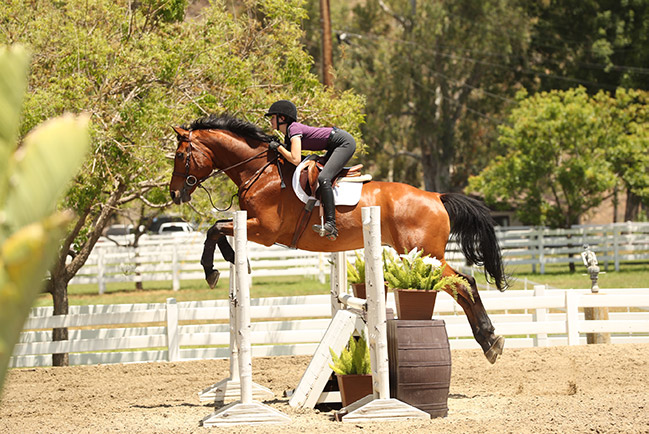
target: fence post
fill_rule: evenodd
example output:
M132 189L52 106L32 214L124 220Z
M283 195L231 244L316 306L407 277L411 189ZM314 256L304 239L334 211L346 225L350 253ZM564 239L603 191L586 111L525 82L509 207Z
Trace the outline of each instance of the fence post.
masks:
M104 279L105 265L105 252L103 248L99 247L98 250L98 255L97 268L98 266L97 276L99 292L100 295L104 294L106 287L106 283Z
M534 347L547 347L548 345L547 333L536 333L534 340ZM547 308L536 308L533 317L533 322L545 322L547 319ZM534 285L534 297L541 297L545 295L545 285Z
M540 274L544 274L545 272L545 266L544 245L544 235L545 229L540 227L539 232L539 254L540 270Z
M620 235L617 225L613 224L613 232L614 254L614 264L615 270L617 273L620 269L619 250L619 246L618 235Z
M180 289L179 270L178 249L178 245L175 240L173 244L172 263L172 287L173 291L177 291Z
M167 335L168 357L168 361L172 362L180 360L179 349L178 321L179 319L177 302L175 298L167 298L166 303Z
M580 295L570 290L566 290L565 295L566 319L566 329L568 337L568 345L579 345L579 341L578 322L579 320L578 303Z

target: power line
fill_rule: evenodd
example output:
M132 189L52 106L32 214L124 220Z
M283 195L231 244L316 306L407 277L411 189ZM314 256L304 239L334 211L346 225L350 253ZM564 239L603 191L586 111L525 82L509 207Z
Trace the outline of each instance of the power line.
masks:
M524 73L528 75L539 76L573 83L586 85L602 89L613 90L617 89L616 86L598 83L588 80L557 75L544 72L523 67L516 68L482 60L471 57L447 53L423 46L413 41L409 41L397 38L382 36L366 35L350 32L342 32L347 36L353 36L360 39L376 40L381 39L392 42L415 46L425 51L455 60L461 60L501 69ZM649 73L649 68L646 72ZM640 68L642 71L644 68Z

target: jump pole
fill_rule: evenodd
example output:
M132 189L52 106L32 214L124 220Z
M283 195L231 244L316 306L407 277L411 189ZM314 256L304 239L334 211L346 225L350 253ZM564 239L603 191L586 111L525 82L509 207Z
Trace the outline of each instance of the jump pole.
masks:
M235 259L234 272L235 289L234 293L237 294L236 316L236 346L238 350L238 363L241 399L225 406L205 417L202 421L204 427L220 426L274 424L289 423L291 419L284 414L264 404L253 400L252 361L250 335L250 297L249 286L250 282L247 270L247 211L237 211L234 216Z

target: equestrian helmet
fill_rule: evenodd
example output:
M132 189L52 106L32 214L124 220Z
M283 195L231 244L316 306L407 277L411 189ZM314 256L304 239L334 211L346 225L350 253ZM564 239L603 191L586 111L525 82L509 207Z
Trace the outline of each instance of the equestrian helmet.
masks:
M295 105L291 102L287 100L280 100L273 103L270 107L268 111L264 116L280 115L284 116L291 121L295 122L297 119L297 109Z

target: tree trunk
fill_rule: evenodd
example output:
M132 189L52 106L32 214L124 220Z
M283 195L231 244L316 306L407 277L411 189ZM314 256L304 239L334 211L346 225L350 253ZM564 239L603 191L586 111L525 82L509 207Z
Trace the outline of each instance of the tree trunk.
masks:
M46 291L53 295L54 315L65 315L69 313L68 292L68 283L86 261L97 241L110 216L116 207L117 202L123 195L126 190L125 182L120 182L117 187L111 194L92 224L93 229L79 251L72 254L72 261L68 264L66 260L70 253L72 242L80 232L90 212L92 205L81 213L76 223L64 242L57 262L50 271L50 279ZM68 354L53 354L53 366L67 366L69 362ZM68 340L68 328L63 328L53 329L53 341Z
M447 162L443 161L434 153L422 148L422 152L423 156L422 160L424 185L425 191L446 192L450 190L450 166Z
M60 276L52 275L48 285L48 292L52 294L54 308L53 315L67 315L69 312L69 306L67 290L67 281ZM57 353L52 355L52 366L69 366L69 357L67 353ZM53 328L53 341L63 341L68 340L68 328Z
M641 202L641 198L633 193L631 190L627 190L627 199L625 209L625 221L633 221L637 220L640 208Z

